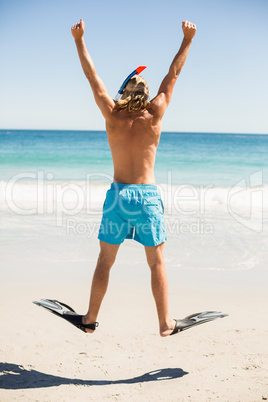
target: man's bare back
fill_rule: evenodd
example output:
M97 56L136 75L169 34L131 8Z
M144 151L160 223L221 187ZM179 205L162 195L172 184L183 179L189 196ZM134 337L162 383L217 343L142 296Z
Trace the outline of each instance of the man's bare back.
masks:
M156 118L153 108L149 107L147 110L141 111L130 112L122 110L113 111L112 118L106 121L106 128L114 166L114 182L130 184L155 184L154 169L156 150L159 142L161 131L161 120Z

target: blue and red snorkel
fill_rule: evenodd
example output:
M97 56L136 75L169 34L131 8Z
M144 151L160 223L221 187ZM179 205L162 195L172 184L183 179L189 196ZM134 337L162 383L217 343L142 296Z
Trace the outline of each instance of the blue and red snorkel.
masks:
M115 97L115 100L116 102L119 101L120 97L121 97L126 86L130 79L135 75L137 75L141 73L146 67L147 66L140 66L137 68L125 79L117 93Z

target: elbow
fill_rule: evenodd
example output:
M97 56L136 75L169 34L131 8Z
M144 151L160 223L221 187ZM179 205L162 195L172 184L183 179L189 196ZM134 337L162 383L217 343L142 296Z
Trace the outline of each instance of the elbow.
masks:
M169 73L169 75L171 80L175 80L177 79L179 74L175 68L174 67L170 68Z
M88 70L84 70L84 73L89 82L92 83L95 81L97 81L97 74L94 72Z
M171 75L173 79L177 79L181 72L182 68L182 66L177 66L175 69L175 66L171 66L170 71L169 69L169 74Z
M89 71L84 71L84 73L87 79L90 81L92 76Z

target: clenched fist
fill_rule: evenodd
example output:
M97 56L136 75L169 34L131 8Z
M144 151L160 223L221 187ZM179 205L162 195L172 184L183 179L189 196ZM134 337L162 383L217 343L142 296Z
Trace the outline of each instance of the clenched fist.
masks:
M83 20L81 19L80 18L80 22L72 26L71 31L72 34L75 40L80 39L83 37L85 30L85 24Z
M195 36L196 30L196 25L186 20L182 22L182 28L184 35L185 39L187 39L191 40Z

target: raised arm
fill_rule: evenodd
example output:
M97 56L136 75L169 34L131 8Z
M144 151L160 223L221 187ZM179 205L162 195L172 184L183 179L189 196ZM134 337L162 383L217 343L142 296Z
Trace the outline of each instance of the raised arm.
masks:
M84 21L80 18L80 22L72 26L71 31L74 38L82 68L83 68L84 73L90 84L92 89L95 100L103 115L107 120L111 116L112 110L115 104L113 100L109 95L103 82L97 74L93 61L90 55L87 50L83 37L85 29L85 25Z
M196 25L191 23L187 21L183 21L182 26L184 37L180 48L173 61L172 62L168 73L163 80L161 84L157 95L152 101L153 105L156 107L158 116L162 118L164 114L167 107L171 100L174 87L178 77L186 61L193 38L196 32Z

